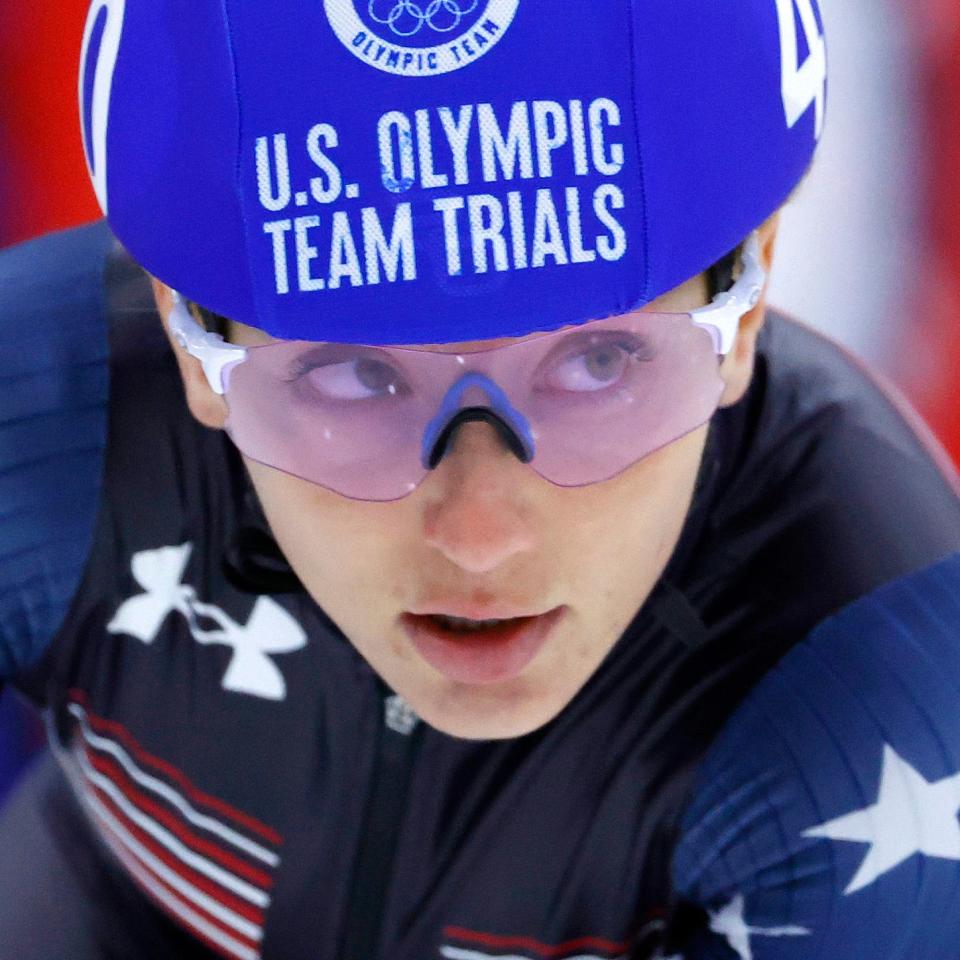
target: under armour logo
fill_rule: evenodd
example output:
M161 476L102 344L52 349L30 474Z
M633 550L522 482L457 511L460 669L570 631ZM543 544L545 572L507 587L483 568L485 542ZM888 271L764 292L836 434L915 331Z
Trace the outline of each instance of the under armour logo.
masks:
M295 651L306 646L306 633L289 613L268 597L259 597L246 625L239 624L218 607L198 601L194 587L180 583L192 549L192 543L138 552L132 559L132 576L146 592L122 603L107 627L108 632L128 634L148 645L154 641L164 620L170 613L177 612L187 620L191 634L198 643L227 645L233 649L233 656L222 681L223 689L278 701L286 698L286 685L282 674L269 655ZM216 629L205 630L198 625L201 617L217 623Z

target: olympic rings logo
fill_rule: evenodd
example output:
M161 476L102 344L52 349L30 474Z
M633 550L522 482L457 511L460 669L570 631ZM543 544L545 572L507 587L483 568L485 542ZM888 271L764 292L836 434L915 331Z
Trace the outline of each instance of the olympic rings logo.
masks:
M430 0L425 4L412 0L368 0L368 15L376 23L387 26L396 36L404 38L414 36L426 28L440 34L452 32L460 26L464 18L476 10L481 0Z
M371 67L393 75L417 77L438 76L467 67L494 50L510 28L522 0L321 0L331 27L340 43L353 55Z

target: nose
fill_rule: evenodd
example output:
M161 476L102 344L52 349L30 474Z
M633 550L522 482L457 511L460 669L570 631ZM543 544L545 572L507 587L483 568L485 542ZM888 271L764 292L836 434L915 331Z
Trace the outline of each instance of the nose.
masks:
M529 480L529 468L520 462L501 433L490 422L464 422L449 438L443 459L423 485L431 498L424 511L424 534L427 542L442 552L449 560L469 573L482 574L491 572L517 554L531 550L535 543L534 529L529 502L523 491Z

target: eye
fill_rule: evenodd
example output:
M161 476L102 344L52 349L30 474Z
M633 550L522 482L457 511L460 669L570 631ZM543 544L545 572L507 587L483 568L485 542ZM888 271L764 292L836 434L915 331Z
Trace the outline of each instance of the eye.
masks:
M367 357L360 357L321 364L306 358L300 362L296 377L322 398L341 401L354 401L399 396L406 392L406 386L398 371L383 361Z
M548 373L546 380L548 386L558 390L578 393L599 392L617 384L623 379L632 363L643 358L636 342L606 341L595 344L583 351L560 358Z

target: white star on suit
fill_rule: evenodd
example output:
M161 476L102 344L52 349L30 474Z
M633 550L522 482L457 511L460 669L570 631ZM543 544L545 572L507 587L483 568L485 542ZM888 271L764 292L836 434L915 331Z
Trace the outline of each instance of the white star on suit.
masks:
M809 935L811 931L800 926L789 926L770 928L751 927L746 923L744 914L745 904L743 895L737 894L732 901L716 913L710 912L710 930L726 937L730 945L738 954L741 960L752 960L752 951L750 943L750 935L775 936L800 936Z
M873 883L876 879L916 854L960 861L960 773L933 783L928 781L887 743L884 748L883 766L877 800L875 804L839 817L805 831L802 836L866 843L871 847L844 893L849 895Z

